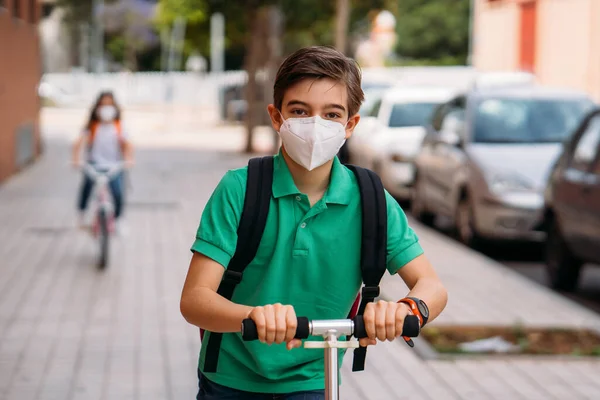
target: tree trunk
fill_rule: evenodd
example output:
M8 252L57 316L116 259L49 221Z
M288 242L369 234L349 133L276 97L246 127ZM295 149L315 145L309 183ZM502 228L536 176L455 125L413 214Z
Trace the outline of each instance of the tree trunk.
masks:
M138 68L137 63L137 53L133 39L129 38L126 37L126 50L125 63L130 71L132 72L136 72Z
M337 0L336 19L335 46L337 50L345 54L347 50L347 35L350 13L350 7L349 0Z

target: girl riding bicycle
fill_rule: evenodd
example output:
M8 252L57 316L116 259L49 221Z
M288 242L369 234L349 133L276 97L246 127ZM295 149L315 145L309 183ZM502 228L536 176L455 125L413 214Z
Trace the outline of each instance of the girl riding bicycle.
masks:
M101 92L91 110L89 119L81 134L76 138L72 151L72 161L74 166L79 166L81 149L85 145L85 162L89 163L97 169L103 171L108 170L116 164L123 161L128 165L133 164L133 150L127 134L122 128L121 119L121 110L115 100L113 92ZM93 187L93 182L91 178L84 174L79 194L78 208L79 212L79 226L84 228L85 212ZM115 217L118 223L123 211L123 174L121 173L110 180L110 188L115 207Z

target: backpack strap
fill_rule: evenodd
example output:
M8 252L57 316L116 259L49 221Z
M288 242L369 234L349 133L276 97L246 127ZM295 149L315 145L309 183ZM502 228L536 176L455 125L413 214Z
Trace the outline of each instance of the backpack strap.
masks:
M356 315L362 315L368 303L373 302L380 293L379 283L386 270L387 244L387 210L385 193L383 185L377 174L367 169L351 165L346 166L353 171L357 178L361 198L362 218L361 267L361 274L364 285L361 291L360 302ZM359 347L354 350L353 371L364 371L367 347Z
M88 151L91 151L98 127L99 123L94 121L90 127L88 142ZM114 123L117 133L118 141L121 147L122 152L124 149L124 144L122 128L121 121L119 120L115 120Z
M217 293L227 299L231 300L235 289L242 279L244 269L255 257L265 228L272 194L273 170L273 156L268 156L260 158L249 159L246 191L243 209L237 231L238 236L236 250L224 274ZM223 333L212 332L208 340L204 368L204 372L217 372L218 359Z

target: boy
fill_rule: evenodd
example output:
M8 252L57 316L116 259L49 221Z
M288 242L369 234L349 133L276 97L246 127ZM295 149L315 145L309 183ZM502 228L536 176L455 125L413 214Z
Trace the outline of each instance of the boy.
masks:
M250 317L257 325L260 342L243 342L239 335L227 334L222 336L217 372L206 372L206 335L203 342L199 365L200 390L197 399L273 399L324 399L323 352L301 348L301 342L294 339L298 315L314 319L346 319L360 288L361 200L355 175L340 163L336 155L359 121L358 111L363 98L359 69L353 61L335 50L324 47L309 47L296 52L285 60L278 71L274 87L274 104L267 106L273 127L282 137L282 147L275 157L271 200L267 223L256 256L247 267L231 302L216 292L236 247L237 231L245 196L247 167L227 172L206 205L192 250L193 254L181 299L181 312L188 322L211 332L239 332L243 320ZM398 203L386 192L388 224L387 267L390 274L398 274L411 290L408 295L421 300L429 307L429 322L440 314L447 302L446 291L424 254ZM364 318L369 338L360 340L363 346L376 344L377 340L392 340L401 334L403 319L412 312L406 303L380 301L366 306Z

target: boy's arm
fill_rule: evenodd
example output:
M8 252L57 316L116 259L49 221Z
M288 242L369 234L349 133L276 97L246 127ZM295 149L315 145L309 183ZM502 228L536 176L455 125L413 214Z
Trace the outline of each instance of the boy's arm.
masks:
M411 261L398 270L397 274L404 280L410 291L407 296L415 297L424 301L427 305L429 309L429 315L428 322L434 320L443 310L446 306L448 298L447 290L446 290L431 264L424 254L422 254Z
M387 257L388 271L401 277L410 290L409 294L398 293L393 301L380 301L368 304L364 313L364 320L369 339L361 339L362 345L375 344L375 339L384 340L392 340L401 334L405 317L410 314L410 307L403 303L396 303L396 301L407 296L419 298L427 304L429 312L428 322L434 320L445 308L447 301L447 292L424 253L417 236L409 225L405 214L395 200L386 192L388 219L388 240Z
M195 243L192 247L193 255L181 297L180 310L185 319L192 324L212 332L239 332L243 319L250 318L256 323L259 340L269 344L286 342L288 349L301 346L301 341L294 340L297 324L297 319L293 307L289 305L276 304L253 307L237 304L219 295L217 291L226 267L234 254L237 242L237 230L241 216L245 193L245 178L228 172L213 193L204 210Z
M248 317L253 308L248 306L236 304L224 298L217 293L218 288L225 270L223 266L205 255L194 252L183 289L180 305L181 312L187 322L213 332L239 332L242 320Z

